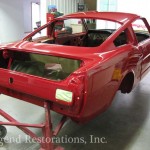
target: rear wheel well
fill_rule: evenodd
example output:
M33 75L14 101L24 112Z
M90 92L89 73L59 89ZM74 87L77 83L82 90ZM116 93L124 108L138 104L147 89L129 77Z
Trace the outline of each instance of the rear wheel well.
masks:
M133 87L134 81L134 74L131 72L127 74L123 79L120 85L119 90L122 91L120 92L125 94L126 93L130 93Z

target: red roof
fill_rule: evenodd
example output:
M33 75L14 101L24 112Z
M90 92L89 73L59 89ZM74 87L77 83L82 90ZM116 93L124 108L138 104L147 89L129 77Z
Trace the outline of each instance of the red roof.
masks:
M140 17L141 16L139 16L135 14L126 13L120 12L104 12L92 11L89 11L85 12L79 12L67 15L60 17L61 18L91 18L96 19L109 20L117 22L122 24L123 23L127 22L125 21L130 21Z

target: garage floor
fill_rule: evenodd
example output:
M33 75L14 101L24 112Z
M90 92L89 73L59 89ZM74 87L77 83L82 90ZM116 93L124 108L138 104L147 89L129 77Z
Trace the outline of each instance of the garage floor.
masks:
M59 135L59 138L70 139L70 143L66 143L64 140L62 144L67 150L128 150L149 150L150 144L150 74L145 77L135 89L130 94L124 95L119 92L117 93L111 106L107 111L93 120L87 124L79 126L71 121L68 121ZM44 121L44 112L43 108L38 107L6 96L2 95L0 97L0 108L4 110L10 114L18 120L22 122L33 123L38 123ZM0 142L0 150L37 150L39 147L39 145L34 143L23 133L15 127L7 127L8 133L5 139L5 143ZM62 117L59 115L53 112L54 127L58 121ZM39 135L41 135L41 131L37 129L32 130ZM0 120L4 121L4 119L0 115ZM72 143L71 139L74 139L74 143Z

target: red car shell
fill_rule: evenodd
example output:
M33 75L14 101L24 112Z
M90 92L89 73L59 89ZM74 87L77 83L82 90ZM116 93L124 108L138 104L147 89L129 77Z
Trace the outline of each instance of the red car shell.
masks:
M51 110L67 116L80 123L88 121L107 109L110 105L116 92L119 90L123 93L129 93L146 74L149 70L150 66L150 28L146 19L134 14L114 12L101 12L94 11L90 12L81 12L59 17L55 19L31 33L21 41L1 46L0 51L0 56L1 60L0 65L0 90L1 94L5 94L14 97L42 106L43 105L42 101L47 99L51 104ZM21 62L25 60L24 53L32 53L47 56L53 56L63 62L62 64L68 61L68 62L79 63L79 67L71 72L67 77L60 80L52 80L12 69L12 63L16 54L21 53L23 59ZM62 30L56 34L54 30L55 23L61 21L72 19L81 19L86 30L77 34L72 34L72 28L62 29L63 27L56 26ZM96 19L111 21L121 25L115 30L105 29L95 30L88 30L87 22ZM50 43L41 42L40 38L34 41L32 37L37 33L40 33L45 27L49 27L46 34L49 35ZM93 44L97 39L90 41L88 35L94 35L98 34L112 33L102 41L100 45L93 46ZM69 100L59 100L56 93L61 94L61 90L68 91ZM138 20L144 24L144 31L135 30L133 24ZM91 42L92 46L86 46ZM90 24L98 24L94 22ZM48 39L42 39L43 41ZM78 25L80 26L80 21Z

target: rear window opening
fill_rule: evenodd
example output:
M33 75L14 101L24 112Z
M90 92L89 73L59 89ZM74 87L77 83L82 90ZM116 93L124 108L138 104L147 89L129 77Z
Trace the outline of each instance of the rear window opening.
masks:
M4 61L7 61L1 65L1 68L6 68L6 64L10 69L11 70L28 74L40 77L47 79L54 80L59 80L57 81L63 80L69 76L69 75L75 71L80 67L81 61L67 58L58 57L54 56L37 54L22 52L13 51L9 51L10 58L6 58L5 57ZM8 61L8 59L12 62L10 64ZM8 65L9 63L10 65L9 67Z

